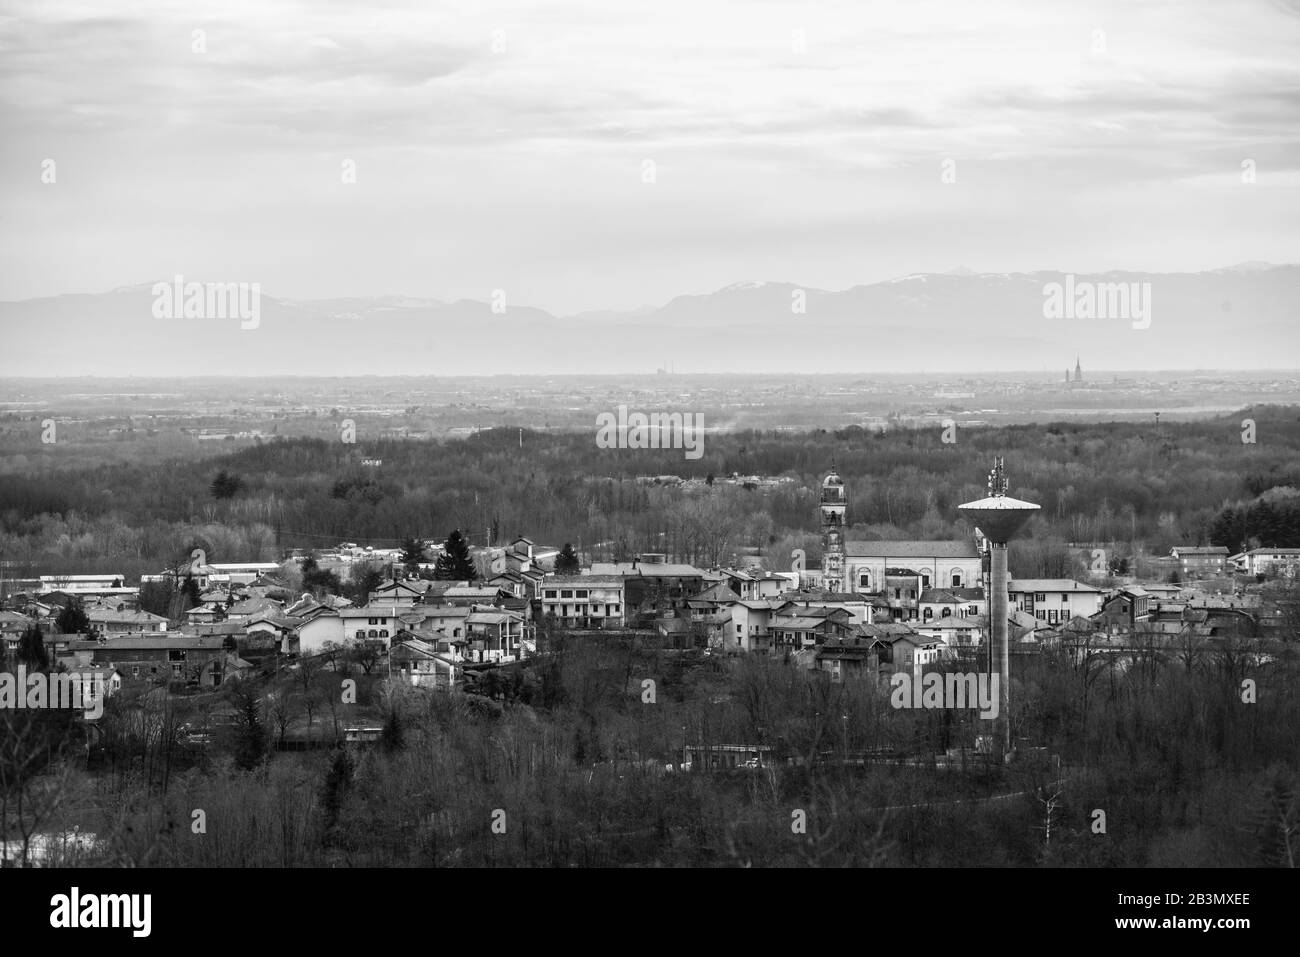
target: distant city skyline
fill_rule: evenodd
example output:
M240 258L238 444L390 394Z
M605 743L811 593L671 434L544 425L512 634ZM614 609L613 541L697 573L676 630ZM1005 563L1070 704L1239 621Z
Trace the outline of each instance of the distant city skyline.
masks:
M1199 272L1246 261L1300 262L1296 119L1300 109L1300 1L1231 4L1103 1L1083 9L1025 0L858 4L671 2L615 11L583 2L426 5L407 0L355 5L253 0L195 4L148 0L120 13L90 0L10 0L0 41L0 172L2 300L96 292L183 274L223 282L259 282L267 293L293 299L391 295L486 300L494 290L557 315L638 308L752 279L837 290L927 271Z

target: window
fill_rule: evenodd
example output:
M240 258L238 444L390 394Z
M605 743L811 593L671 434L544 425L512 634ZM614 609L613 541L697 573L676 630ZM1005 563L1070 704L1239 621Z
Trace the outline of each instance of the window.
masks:
M560 598L573 598L573 592L572 588L567 590L562 590Z
M863 572L859 574L859 587L863 589L870 589L871 585L870 574L869 572Z
M1047 599L1045 593L1036 593L1034 598L1035 602L1043 602Z
M366 637L366 633L364 629L358 629L355 633L355 639L363 639Z
M588 590L577 590L575 597L579 599L584 599L588 598Z
M743 626L740 624L736 624L735 628L738 635L743 633Z
M388 629L381 629L379 632L379 638L386 638L390 637Z
M953 572L951 579L951 587L958 588L962 587L962 577L960 572Z
M370 629L368 636L370 638L378 638L378 633L376 629Z
M549 599L553 599L557 598L557 590L553 589L546 589L545 592L545 598Z
M368 625L376 625L379 623L379 619L374 617L368 618Z

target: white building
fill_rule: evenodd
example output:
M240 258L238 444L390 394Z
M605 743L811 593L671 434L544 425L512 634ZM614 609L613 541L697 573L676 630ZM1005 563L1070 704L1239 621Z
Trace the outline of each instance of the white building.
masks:
M1233 556L1230 560L1235 567L1249 575L1270 574L1274 573L1293 576L1300 572L1300 548L1261 547Z
M549 576L542 585L542 615L554 615L560 624L572 627L589 628L623 628L626 620L625 579L620 575L588 575Z
M1050 625L1066 622L1077 616L1089 617L1101 610L1103 594L1098 588L1069 579L1016 579L1008 583L1009 602L1012 608L1022 611Z

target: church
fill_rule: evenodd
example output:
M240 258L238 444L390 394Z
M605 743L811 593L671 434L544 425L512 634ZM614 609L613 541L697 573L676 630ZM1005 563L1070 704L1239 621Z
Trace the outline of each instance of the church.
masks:
M959 598L982 598L984 560L981 546L974 541L853 541L847 519L848 496L843 480L833 466L822 482L819 507L822 542L822 587L830 592L878 594L888 600L894 620L917 620L923 593L930 590L956 590Z

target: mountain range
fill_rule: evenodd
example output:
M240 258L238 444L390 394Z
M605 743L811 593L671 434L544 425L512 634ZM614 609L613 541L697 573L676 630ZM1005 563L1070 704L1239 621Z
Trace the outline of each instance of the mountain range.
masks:
M242 328L238 318L157 318L152 283L104 292L0 302L0 376L250 375L439 375L643 373L671 364L677 372L803 373L1065 371L1080 356L1086 369L1225 369L1294 368L1300 364L1300 266L1247 263L1202 272L1074 274L1067 289L1080 290L1087 284L1136 283L1150 293L1149 326L1124 318L1086 318L1086 310L1070 310L1071 318L1049 318L1047 288L1068 281L1061 272L975 273L962 267L947 273L924 273L833 291L780 282L742 281L707 294L678 296L659 307L558 316L520 303L495 312L489 301L448 301L400 296L290 301L262 293L257 328Z

